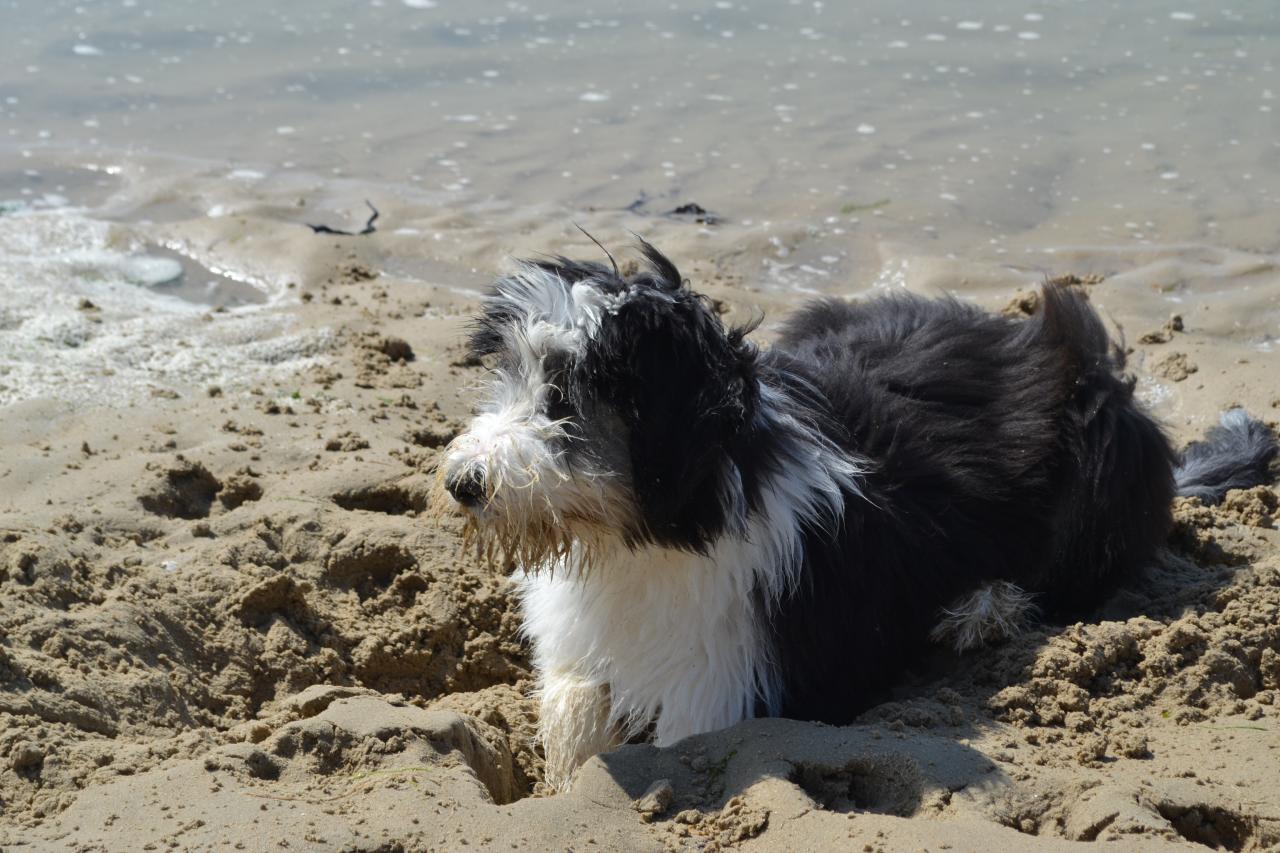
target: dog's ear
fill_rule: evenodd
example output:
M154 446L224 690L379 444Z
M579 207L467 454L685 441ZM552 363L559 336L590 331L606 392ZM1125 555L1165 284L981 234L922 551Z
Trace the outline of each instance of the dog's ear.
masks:
M726 520L725 483L734 443L755 408L754 349L736 332L729 334L702 298L683 289L674 300L662 294L639 294L618 307L602 330L582 368L594 372L591 381L628 427L633 487L647 537L665 546L702 550L723 531Z

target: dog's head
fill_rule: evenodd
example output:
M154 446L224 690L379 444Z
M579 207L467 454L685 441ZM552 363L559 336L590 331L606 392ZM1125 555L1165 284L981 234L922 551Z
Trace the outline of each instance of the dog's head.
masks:
M471 354L491 368L487 389L468 428L448 446L441 468L444 487L468 515L471 532L530 569L565 552L573 542L582 543L587 551L608 541L700 550L744 514L742 474L728 461L756 405L755 352L741 329L727 330L707 299L691 291L674 265L651 245L642 242L644 268L626 277L603 265L563 259L527 263L495 284L470 335Z

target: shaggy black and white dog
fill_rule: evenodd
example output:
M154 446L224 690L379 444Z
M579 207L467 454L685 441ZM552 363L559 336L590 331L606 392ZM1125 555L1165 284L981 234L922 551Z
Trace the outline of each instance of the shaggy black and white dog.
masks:
M541 690L541 730L550 784L563 788L582 760L645 731L660 745L762 714L844 723L869 705L933 639L965 649L1015 632L1033 615L1071 619L1151 560L1170 529L1170 503L1177 490L1215 500L1229 487L1262 483L1276 444L1267 428L1236 411L1190 452L1182 470L1160 428L1137 404L1119 371L1121 357L1083 296L1066 287L1046 286L1038 313L1022 322L988 314L957 301L896 295L859 303L818 300L789 319L774 346L762 351L746 339L749 329L726 329L707 300L690 290L668 258L644 243L645 269L627 277L603 265L561 260L528 263L496 283L471 338L473 353L491 366L490 389L467 431L450 444L441 467L445 487L469 518L472 535L513 560Z

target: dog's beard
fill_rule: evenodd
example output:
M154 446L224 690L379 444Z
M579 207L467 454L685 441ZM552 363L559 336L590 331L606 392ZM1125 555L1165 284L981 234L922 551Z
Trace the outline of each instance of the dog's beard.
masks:
M585 572L600 561L601 555L615 545L630 523L625 501L614 484L592 478L555 473L559 494L549 495L542 477L534 476L515 482L498 479L489 490L478 510L463 509L445 490L443 472L439 474L431 508L438 514L463 518L462 547L473 552L478 560L490 566L516 567L528 573L566 571ZM574 488L583 481L591 483L591 489Z

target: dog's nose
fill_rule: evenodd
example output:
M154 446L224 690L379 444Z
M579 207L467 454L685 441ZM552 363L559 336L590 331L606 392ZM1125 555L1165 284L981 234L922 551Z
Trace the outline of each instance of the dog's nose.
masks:
M482 503L486 498L485 482L483 472L475 469L469 469L447 479L445 485L447 489L457 502L464 506L471 507Z

